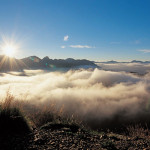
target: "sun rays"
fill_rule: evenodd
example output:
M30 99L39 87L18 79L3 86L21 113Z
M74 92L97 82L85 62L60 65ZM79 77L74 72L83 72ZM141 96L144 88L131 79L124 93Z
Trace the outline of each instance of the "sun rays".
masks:
M18 60L14 57L18 56L18 53L20 53L21 43L16 39L17 38L13 36L9 37L9 38L3 35L1 35L0 50L0 72L3 71L7 71L22 70L19 68L23 68L25 69L30 68L21 60L22 59Z
M19 53L20 49L20 42L19 42L17 37L13 35L9 37L5 36L6 35L1 35L0 49L0 53L3 55L10 57L17 57L15 56Z
M17 49L14 45L10 44L6 44L8 45L4 45L2 48L2 53L7 56L12 57L14 57Z

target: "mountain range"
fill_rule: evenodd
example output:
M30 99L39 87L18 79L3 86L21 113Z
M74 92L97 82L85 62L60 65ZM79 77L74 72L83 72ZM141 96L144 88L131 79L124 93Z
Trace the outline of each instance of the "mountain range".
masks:
M82 66L86 66L97 67L97 65L92 61L91 61L84 59L80 60L76 60L72 58L62 59L51 59L47 56L42 59L36 56L30 56L22 59L18 59L10 57L4 55L0 55L0 72L15 71L21 71L25 69L40 69L47 70L59 68L73 68Z
M123 63L150 63L150 61L143 61L137 60L133 60L129 62L120 62L112 60L111 61L101 62L94 62L97 63L103 63L110 64Z

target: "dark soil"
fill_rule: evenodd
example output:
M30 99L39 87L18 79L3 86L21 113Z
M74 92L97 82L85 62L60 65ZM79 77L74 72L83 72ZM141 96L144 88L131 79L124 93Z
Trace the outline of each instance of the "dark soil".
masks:
M50 123L45 125L40 128L36 128L31 131L31 133L23 134L13 134L15 133L8 135L0 135L0 150L53 150L57 149L60 150L77 149L81 150L92 149L99 150L97 149L106 150L128 150L143 149L147 150L150 149L150 137L149 135L139 136L131 136L123 134L118 134L110 132L100 132L100 133L92 131L88 131L84 129L80 128L76 125L60 124L54 124Z

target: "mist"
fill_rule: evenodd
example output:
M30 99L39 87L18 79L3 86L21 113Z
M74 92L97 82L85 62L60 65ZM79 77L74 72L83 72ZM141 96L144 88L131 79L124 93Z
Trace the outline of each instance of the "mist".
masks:
M23 72L0 73L0 100L4 99L8 90L17 100L23 100L33 105L38 105L45 104L48 106L51 102L55 102L56 107L60 108L63 106L64 113L77 116L88 124L93 128L107 127L122 124L129 122L140 121L146 122L150 113L150 72L142 76L138 76L125 72L116 71L118 72L111 71L107 71L98 69L90 70L71 70L63 73L61 72L47 72L40 70L26 70L22 73Z

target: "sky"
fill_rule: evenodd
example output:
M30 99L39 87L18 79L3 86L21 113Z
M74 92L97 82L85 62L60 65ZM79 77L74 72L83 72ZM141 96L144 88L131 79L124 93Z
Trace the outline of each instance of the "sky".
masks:
M0 43L4 43L4 41L11 41L16 45L18 45L17 53L15 55L16 58L21 58L35 55L41 58L48 56L53 59L65 59L67 58L84 59L99 61L115 60L119 61L142 60L150 60L150 1L148 0L0 0Z

